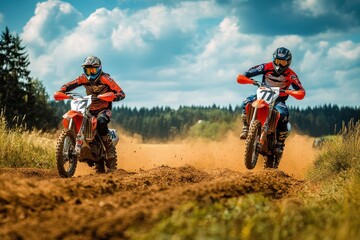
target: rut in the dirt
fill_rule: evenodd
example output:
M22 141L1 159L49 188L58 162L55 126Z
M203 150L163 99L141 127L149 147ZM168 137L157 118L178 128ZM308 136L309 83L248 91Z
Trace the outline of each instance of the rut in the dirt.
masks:
M77 239L110 238L115 237L126 238L125 231L132 226L151 222L162 216L170 214L180 204L190 201L195 201L201 204L206 204L251 193L260 192L271 198L280 198L292 188L301 183L280 171L247 172L243 173L227 170L220 170L209 172L204 172L188 166L177 168L172 168L163 166L151 170L134 173L119 170L110 175L92 175L68 179L61 179L50 174L43 177L39 173L34 176L26 177L19 175L11 177L10 173L0 171L0 239L15 238L33 239L37 238L48 239Z

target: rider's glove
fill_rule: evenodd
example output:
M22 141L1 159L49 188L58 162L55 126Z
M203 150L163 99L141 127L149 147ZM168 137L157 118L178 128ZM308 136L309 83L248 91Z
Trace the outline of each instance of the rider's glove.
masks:
M116 98L114 99L115 103L117 101L123 100L125 97L125 95L123 91L120 92L115 94Z
M60 92L66 93L67 87L65 85L61 87Z

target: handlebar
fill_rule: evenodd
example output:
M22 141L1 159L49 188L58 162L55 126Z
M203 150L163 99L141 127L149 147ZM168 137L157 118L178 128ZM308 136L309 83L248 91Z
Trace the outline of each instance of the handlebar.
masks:
M75 97L83 98L83 96L81 94L77 93L71 93L55 92L54 94L54 98L57 102L58 101L69 99L75 99ZM96 97L92 96L92 100L99 99L104 101L111 102L116 98L115 94L112 92L106 92L108 93L101 94Z
M237 78L237 82L240 84L252 84L257 86L259 87L264 85L260 82L253 79L247 77L243 75L239 74ZM306 93L302 90L288 90L280 89L280 92L282 92L286 94L290 95L296 99L300 100L304 98L305 94Z

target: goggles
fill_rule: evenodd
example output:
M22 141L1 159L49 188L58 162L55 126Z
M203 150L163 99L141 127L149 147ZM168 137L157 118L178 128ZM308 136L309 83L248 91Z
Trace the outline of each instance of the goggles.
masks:
M284 66L288 66L289 62L287 60L275 59L274 61L275 65L278 65L276 66L280 65L286 67Z
M84 72L86 75L95 74L99 71L99 68L97 67L85 67L84 70Z

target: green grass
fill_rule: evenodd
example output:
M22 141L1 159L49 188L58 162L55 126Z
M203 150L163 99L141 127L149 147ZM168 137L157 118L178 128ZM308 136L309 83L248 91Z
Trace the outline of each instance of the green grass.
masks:
M131 239L228 239L341 239L355 239L360 236L360 225L358 204L347 199L340 201L335 199L318 197L314 198L308 197L302 200L297 198L280 201L273 201L259 194L233 199L226 200L211 205L201 206L193 202L185 204L180 207L169 217L162 219L150 229L138 229L130 232ZM355 199L360 195L355 195L350 199Z
M333 178L339 174L345 174L360 170L360 166L359 162L360 158L360 131L359 122L356 124L350 122L348 129L343 129L343 133L340 137L334 138L330 141L324 143L323 149L320 154L318 158L316 159L314 168L309 172L309 178L313 180L326 181Z
M55 148L56 142L52 135L46 134L35 130L31 131L27 130L20 126L13 129L7 129L5 118L0 113L0 167L26 167L49 168L55 168Z

